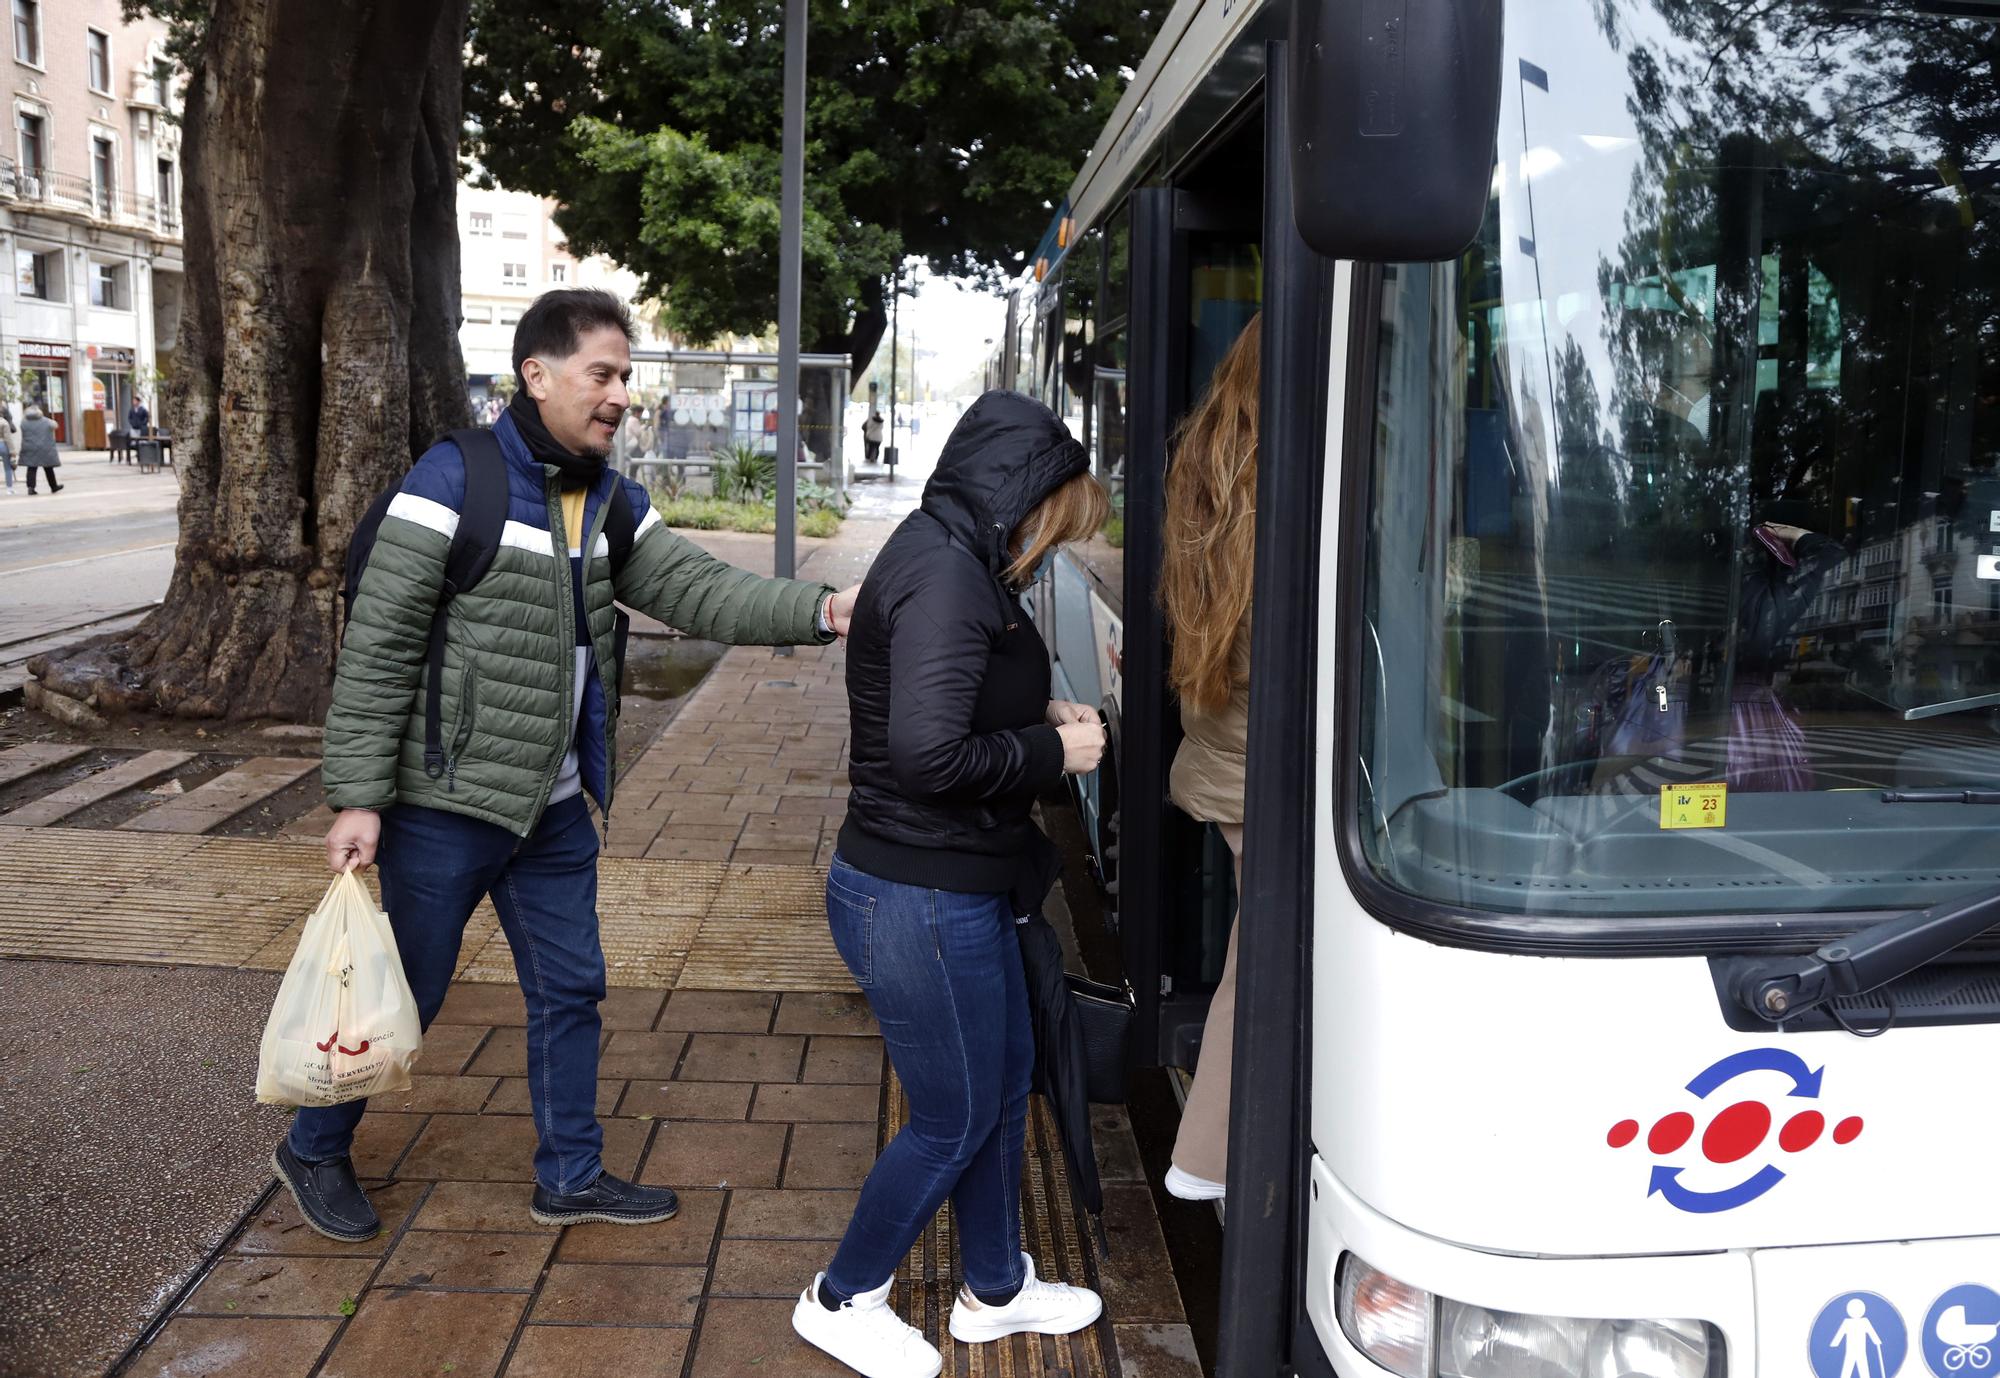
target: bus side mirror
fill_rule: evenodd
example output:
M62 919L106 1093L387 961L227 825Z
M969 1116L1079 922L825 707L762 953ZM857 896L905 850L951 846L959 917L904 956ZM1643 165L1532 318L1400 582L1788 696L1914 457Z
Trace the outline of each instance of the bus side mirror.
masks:
M1503 0L1297 0L1289 49L1290 159L1296 227L1304 241L1323 256L1383 262L1447 260L1458 256L1477 235L1491 192L1499 107Z

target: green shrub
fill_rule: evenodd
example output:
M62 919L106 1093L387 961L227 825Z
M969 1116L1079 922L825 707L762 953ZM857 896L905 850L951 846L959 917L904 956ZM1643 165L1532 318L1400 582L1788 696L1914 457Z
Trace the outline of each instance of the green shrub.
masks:
M655 506L665 524L671 527L700 530L715 530L728 529L734 505L714 498L686 495L655 502Z
M831 486L817 483L807 482L799 484L797 491L797 506L801 516L822 511L832 512L837 517L843 517L851 507L851 500L845 492Z
M1113 547L1122 549L1124 542L1124 518L1120 515L1110 517L1102 530L1102 534L1107 544Z
M723 530L752 534L776 534L775 508L773 504L733 501L710 497L683 496L678 498L655 499L655 506L663 522L670 527L695 530ZM801 535L823 538L838 534L842 520L842 511L833 506L808 507L802 498L797 529Z
M713 453L712 483L716 497L739 502L762 502L770 500L775 489L776 473L775 456L761 453L748 444L732 444Z

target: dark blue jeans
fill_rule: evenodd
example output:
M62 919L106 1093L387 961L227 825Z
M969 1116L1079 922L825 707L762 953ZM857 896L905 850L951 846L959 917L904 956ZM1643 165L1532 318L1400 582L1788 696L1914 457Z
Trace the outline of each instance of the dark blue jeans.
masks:
M554 1192L573 1192L589 1184L601 1171L602 1132L594 1112L605 971L596 913L598 839L583 795L550 806L532 836L524 840L496 825L439 810L403 805L384 810L377 856L383 899L422 1022L426 1029L439 1011L456 968L463 930L481 898L490 894L513 953L526 1005L527 1074L538 1143L534 1165L538 1183ZM294 1118L289 1143L300 1158L321 1159L347 1154L367 1102L357 1101L331 1107L302 1108Z
M954 1209L963 1281L977 1293L1007 1292L1024 1281L1020 1255L1020 1199L1025 1116L1033 1069L1034 1044L1013 910L1005 895L945 892L892 882L858 871L836 854L828 877L827 903L833 940L876 1016L909 1105L909 1123L884 1149L861 1190L856 1210L827 1274L833 1289L852 1296L887 1281L948 1196Z

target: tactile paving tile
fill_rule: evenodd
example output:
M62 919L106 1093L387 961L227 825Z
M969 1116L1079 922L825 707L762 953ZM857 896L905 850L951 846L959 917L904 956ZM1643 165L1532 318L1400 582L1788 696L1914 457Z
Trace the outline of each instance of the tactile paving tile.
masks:
M189 837L126 835L89 830L40 828L0 830L0 848L29 880L0 893L0 952L14 956L238 966L316 904L325 886L323 852L315 848Z
M19 880L0 891L0 955L286 969L303 927L330 881L318 842L195 837L79 829L0 827L0 851ZM823 902L824 873L815 867L605 858L599 862L599 914L610 985L755 990L842 991L853 987L826 930ZM458 978L509 984L516 979L513 957L490 901L481 901L462 937Z
M825 871L815 866L731 863L677 981L682 988L734 990L845 991L855 988L828 931L825 908Z
M1002 1343L968 1346L951 1339L946 1327L959 1281L955 1272L951 1212L947 1205L939 1213L899 1268L893 1302L907 1323L921 1330L943 1356L942 1378L971 1378L1072 1375L1076 1378L1102 1378L1110 1372L1105 1358L1108 1336L1104 1322L1070 1336L1015 1336ZM1033 1095L1027 1124L1022 1202L1023 1231L1039 1277L1096 1288L1097 1281L1087 1222L1073 1206L1066 1165L1052 1115L1044 1098ZM889 1129L894 1133L908 1121L908 1104L899 1080L889 1072Z

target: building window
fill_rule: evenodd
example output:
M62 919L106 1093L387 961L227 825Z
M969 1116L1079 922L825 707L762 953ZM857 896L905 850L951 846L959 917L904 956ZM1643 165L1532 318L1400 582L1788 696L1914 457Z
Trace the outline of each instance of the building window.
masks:
M156 164L156 178L157 214L162 225L171 225L177 222L177 201L175 164L171 159L159 158Z
M110 309L126 309L129 303L125 288L125 265L104 263L92 263L90 280L91 294L91 304L95 307Z
M491 236L493 232L493 215L489 212L475 211L470 213L470 233L479 236Z
M513 286L526 286L528 282L528 266L524 263L510 263L503 263L503 284Z
M566 282L566 264L557 263L550 266L550 280L554 283L561 284Z
M38 0L13 0L14 41L17 60L38 67L42 66L40 7Z
M20 295L24 297L47 300L52 297L49 267L52 255L45 253L22 249L16 251L17 287Z
M500 325L511 325L518 324L522 317L523 312L520 308L502 309L499 319Z
M98 136L92 138L92 170L94 203L99 214L108 218L112 212L115 183L116 158L113 143L109 139Z
M24 175L38 178L44 171L46 164L46 122L43 116L22 111L16 114L20 148L20 167Z
M485 305L476 305L464 308L464 319L466 323L475 324L490 324L493 319L493 310L491 306Z
M524 240L528 237L525 217L519 214L508 213L501 217L501 236L512 240Z
M108 34L90 28L87 32L89 84L92 91L107 95L111 94L111 71L110 40Z

